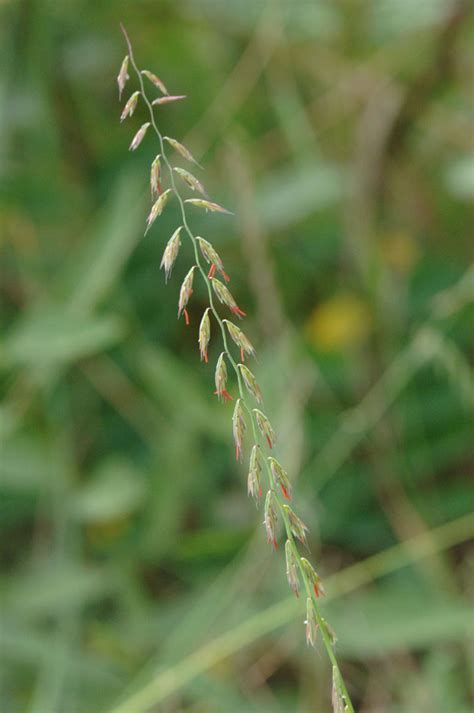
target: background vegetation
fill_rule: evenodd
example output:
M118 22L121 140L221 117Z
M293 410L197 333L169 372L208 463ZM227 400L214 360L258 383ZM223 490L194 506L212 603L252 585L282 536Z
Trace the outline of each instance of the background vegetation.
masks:
M325 614L339 634L338 653L360 713L468 713L472 708L472 619L469 615L469 537L473 535L472 500L473 321L472 210L474 167L472 124L473 12L469 2L393 0L272 0L2 1L1 134L2 334L0 376L4 394L1 416L1 713L99 713L128 700L119 710L209 713L329 711L330 674L324 654L305 649L302 607L288 596L281 553L272 554L264 542L261 517L245 494L245 472L232 461L229 409L214 402L211 369L199 363L195 331L207 296L196 289L189 330L176 320L177 290L192 257L185 250L167 287L158 268L163 246L178 220L171 206L145 239L141 239L148 205L147 168L156 151L151 134L134 156L125 151L138 124L120 126L115 78L125 51L118 20L129 28L139 61L189 100L160 110L163 133L182 139L206 165L205 183L214 199L234 210L237 218L195 216L195 229L217 245L233 277L233 293L249 314L246 331L259 350L258 372L280 437L282 457L297 485L297 503L311 527L311 546L328 591Z

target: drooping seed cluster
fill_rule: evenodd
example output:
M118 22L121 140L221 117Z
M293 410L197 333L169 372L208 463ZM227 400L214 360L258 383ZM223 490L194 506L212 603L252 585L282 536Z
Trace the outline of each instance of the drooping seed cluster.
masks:
M263 406L263 394L255 375L244 363L245 356L256 357L255 348L240 327L227 319L220 319L212 303L205 310L199 325L198 342L201 361L209 362L208 352L211 336L211 314L216 318L224 333L225 328L240 352L241 363L234 362L225 342L215 366L215 393L222 402L231 401L233 397L228 389L228 359L235 366L238 380L259 406ZM266 494L264 508L264 523L268 541L276 548L278 544L278 513L284 520L288 532L307 547L307 526L287 503L292 500L292 487L287 473L275 456L267 456L266 461L270 486ZM163 190L162 163L168 164L163 145L165 141L185 160L199 166L189 149L174 138L162 137L161 150L151 163L150 184L152 204L146 223L145 235L174 195L179 196L173 180L168 188ZM232 417L232 431L237 461L242 458L247 427L247 418L253 419L253 432L256 438L258 431L269 449L273 449L276 441L275 432L266 414L258 408L251 409L246 405L244 397L242 393L236 400ZM212 244L206 238L190 236L209 267L207 278L217 299L240 319L246 316L225 284L215 276L218 271L227 284L230 280L222 259ZM298 559L317 597L323 592L319 577L307 559L299 556L289 538L285 545L287 576L291 588L298 597L300 590ZM172 170L190 190L200 193L204 198L181 201L212 212L231 213L214 201L210 201L202 182L186 169L173 165ZM258 500L262 495L262 471L265 460L260 443L254 442L251 447L247 483L248 494ZM180 250L183 225L179 225L175 230L165 246L160 266L164 269L165 281L169 279ZM184 314L186 325L190 323L188 305L193 294L194 274L200 263L196 260L187 273L181 285L178 302L178 318ZM154 106L183 99L183 95L170 95L162 80L147 70L140 72L164 95L150 102ZM307 618L307 641L314 645L318 626L313 611L312 599L308 597ZM127 101L121 115L121 121L133 115L142 92L136 90ZM140 145L152 123L147 121L139 128L130 145L130 150L136 150ZM128 79L129 56L123 60L118 79L120 97ZM280 502L278 491L283 498L286 502Z
M306 638L308 644L315 646L318 630L324 627L323 634L324 643L333 638L330 629L318 612L316 600L324 592L319 576L308 560L299 554L294 538L307 547L307 527L288 503L292 501L292 487L288 474L273 454L265 456L264 449L274 449L276 441L275 432L267 415L262 410L248 406L245 393L263 408L263 395L254 373L244 364L245 356L255 357L256 353L251 341L234 322L221 318L216 309L212 295L234 315L241 319L246 316L225 284L215 276L218 272L227 284L230 280L222 259L212 244L206 238L194 236L187 224L185 208L187 204L215 213L231 214L228 210L210 200L202 182L186 169L171 165L165 150L165 141L182 159L201 167L188 148L174 138L162 136L156 124L152 107L184 99L184 95L170 95L161 79L148 70L139 71L136 67L128 38L130 54L124 59L117 79L120 99L129 78L128 71L130 60L139 78L141 90L133 93L127 101L121 114L120 121L133 116L140 98L148 105L150 120L142 125L131 142L130 151L138 148L152 125L160 143L160 151L151 164L150 185L152 204L146 223L145 235L174 196L180 204L183 224L177 227L165 246L160 267L164 269L165 281L169 279L179 254L183 229L188 235L194 247L195 261L187 273L181 285L178 301L178 319L183 314L187 325L191 322L188 307L192 297L195 271L201 274L208 290L210 303L201 317L198 333L198 345L201 360L208 364L211 338L211 318L215 320L221 331L224 349L217 358L214 377L216 397L224 403L233 400L229 383L228 365L232 366L238 388L232 418L232 431L237 461L243 458L246 438L250 432L253 438L250 448L247 486L248 494L258 502L263 497L262 480L263 466L267 469L269 486L264 499L264 524L268 542L277 548L280 535L279 523L283 524L287 537L285 545L286 571L289 587L299 597L302 581L307 591ZM348 699L340 672L336 665L333 688L334 711L352 711L352 707L340 707L342 700L345 706ZM202 198L182 198L176 186L174 175L179 178L185 188L201 194ZM150 102L146 95L142 77L146 78L162 94ZM240 363L235 362L227 343L227 333L240 353ZM169 186L163 190L163 165L167 167ZM202 266L201 259L210 266L207 275ZM331 661L335 661L334 655L330 655Z

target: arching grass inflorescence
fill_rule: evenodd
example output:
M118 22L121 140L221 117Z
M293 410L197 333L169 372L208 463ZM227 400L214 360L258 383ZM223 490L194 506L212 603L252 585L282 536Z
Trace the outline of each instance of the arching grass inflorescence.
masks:
M197 343L201 360L208 364L208 349L214 321L220 332L223 346L214 370L215 393L223 404L234 401L231 421L236 460L242 460L245 450L249 450L248 493L257 501L264 500L264 524L268 541L277 550L282 530L285 534L286 575L291 589L298 598L301 591L306 591L306 640L309 645L316 646L319 634L330 660L333 673L332 699L335 713L355 713L334 652L335 636L320 613L319 598L325 593L319 577L309 560L300 555L296 540L306 547L308 528L288 503L293 497L291 482L287 472L273 454L276 436L268 416L259 408L253 408L253 402L263 409L263 393L252 371L243 363L246 357L256 357L255 349L243 330L228 319L221 318L214 298L240 320L246 316L227 286L230 280L218 251L207 239L194 235L188 223L187 206L211 213L231 215L230 211L210 199L202 182L190 171L174 165L167 152L171 149L189 163L200 166L189 149L175 138L162 135L156 122L155 109L172 102L184 100L185 95L171 95L160 77L146 69L141 71L137 66L129 37L122 26L128 49L117 78L120 100L130 78L129 69L135 73L139 88L130 95L120 116L121 122L131 118L141 103L149 115L133 137L129 150L137 150L152 132L160 145L150 167L151 208L146 221L145 234L150 230L170 200L177 200L181 214L180 222L166 244L161 262L166 282L170 277L185 233L193 245L195 263L190 266L180 289L178 303L178 318L183 314L187 326L191 322L189 311L196 276L200 276L207 290L209 303L200 319ZM235 359L229 346L228 335L239 352L240 362ZM180 187L202 197L182 198ZM262 473L265 468L268 477L265 499ZM234 377L235 394L229 384L229 367ZM223 283L215 274L222 276Z

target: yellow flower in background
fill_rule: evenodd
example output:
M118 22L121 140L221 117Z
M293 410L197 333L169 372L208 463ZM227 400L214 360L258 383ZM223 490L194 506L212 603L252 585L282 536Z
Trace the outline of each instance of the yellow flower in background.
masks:
M322 303L314 309L307 323L306 330L310 343L316 348L323 351L339 351L361 344L367 337L372 327L372 317L368 305L357 295L349 293L342 293Z

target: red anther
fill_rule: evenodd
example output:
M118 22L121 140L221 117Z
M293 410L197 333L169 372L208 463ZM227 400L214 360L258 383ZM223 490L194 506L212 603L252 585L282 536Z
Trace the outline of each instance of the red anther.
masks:
M236 460L239 461L240 459L240 450L239 446L236 446Z
M204 357L205 363L208 363L208 355L207 351L205 352L204 353Z
M208 273L208 278L211 279L214 277L216 270L216 265L213 263L212 263Z
M269 436L266 436L266 439L270 449L272 449L273 445L273 444Z
M242 363L245 362L245 353L243 347L241 347L240 352L241 357L241 361Z
M225 401L229 401L233 400L233 397L229 394L227 390L224 389L220 394L218 391L214 391L214 395L217 395L218 397L222 396L224 400Z
M232 312L240 317L244 317L247 316L245 312L242 310L236 305L235 307L230 307L231 311Z
M314 582L313 587L315 594L315 595L318 599L323 593L319 588L318 583L319 582Z
M224 278L224 279L227 283L230 282L230 278L228 274L227 274L222 268L221 273Z
M262 492L262 487L260 486L258 493L259 497L262 497L263 491Z
M157 184L158 194L161 195L163 191L162 190L161 182L158 180Z
M288 491L283 484L280 483L280 485L283 495L284 496L286 500L291 501L291 496Z
M185 310L184 308L183 312L185 317L185 322L187 326L190 324L190 320L189 315L186 308Z

